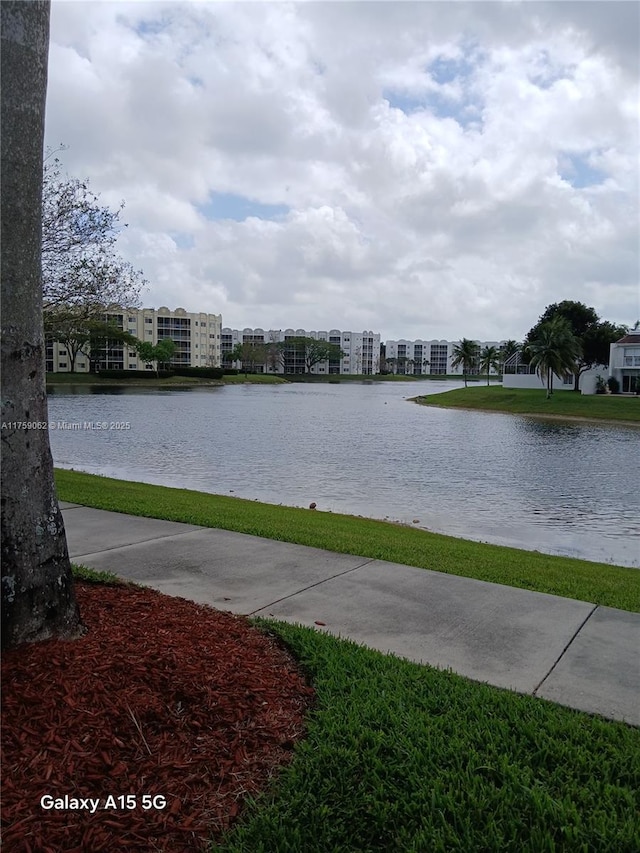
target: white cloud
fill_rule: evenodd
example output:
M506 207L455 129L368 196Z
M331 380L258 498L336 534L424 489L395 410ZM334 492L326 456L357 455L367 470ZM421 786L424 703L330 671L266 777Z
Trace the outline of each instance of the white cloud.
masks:
M639 7L628 3L212 3L70 3L53 1L46 142L68 144L62 160L71 174L90 178L93 189L114 206L124 199L127 228L120 249L151 281L145 304L222 312L225 326L375 329L385 337L521 338L549 303L567 298L588 301L605 319L632 323L640 313L638 282L638 88L636 31ZM276 219L206 219L213 193L220 199L236 197L290 211Z

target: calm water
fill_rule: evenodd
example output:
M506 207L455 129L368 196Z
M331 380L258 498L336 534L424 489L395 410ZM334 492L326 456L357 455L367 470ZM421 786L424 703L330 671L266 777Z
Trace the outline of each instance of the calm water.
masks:
M49 399L49 420L81 425L98 422L131 424L127 430L55 429L50 432L55 465L128 479L298 506L316 502L318 509L401 521L467 538L640 567L640 490L636 487L640 430L629 427L539 420L508 415L422 407L405 399L413 395L445 391L460 383L416 383L249 385L179 391L117 389L119 393L55 393Z

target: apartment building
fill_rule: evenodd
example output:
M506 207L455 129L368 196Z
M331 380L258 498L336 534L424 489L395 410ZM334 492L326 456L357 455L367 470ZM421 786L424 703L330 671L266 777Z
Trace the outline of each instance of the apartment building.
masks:
M222 318L221 314L191 313L180 307L172 311L165 307L157 308L125 309L115 307L107 312L108 319L140 340L155 344L169 337L177 346L172 362L173 366L216 367L221 365L221 344ZM134 349L116 343L102 350L98 355L97 362L100 369L140 370L153 368L140 360ZM71 361L66 347L60 343L48 343L46 350L46 372L67 372L71 370ZM76 372L89 372L90 360L87 353L81 352L76 357L75 368Z
M344 352L340 359L323 361L313 366L310 371L312 375L352 374L359 375L372 375L378 373L380 368L380 334L371 331L355 332L334 329L327 331L310 331L290 328L273 330L258 328L233 329L224 327L221 336L221 357L224 363L226 354L231 352L238 343L253 343L260 344L279 343L285 345L280 358L272 358L257 367L257 372L271 372L283 374L300 374L308 372L301 351L292 345L287 348L286 343L300 337L306 337L335 344ZM233 362L232 366L242 368L242 362Z
M610 345L609 375L617 379L622 393L640 393L640 331L634 329L617 341Z
M384 360L387 371L408 375L463 375L462 366L453 367L454 347L460 342L441 340L416 340L412 341L401 339L387 341L384 346ZM483 341L478 343L480 350L488 346L493 346L500 350L504 342L496 341ZM474 369L468 375L478 374L478 369ZM491 374L496 374L492 369Z

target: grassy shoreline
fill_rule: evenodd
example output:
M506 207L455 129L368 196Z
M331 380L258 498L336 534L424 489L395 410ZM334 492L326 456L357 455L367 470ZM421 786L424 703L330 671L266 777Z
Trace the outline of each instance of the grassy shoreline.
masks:
M67 387L76 385L106 386L177 388L205 386L221 386L229 384L277 384L290 383L325 384L389 382L408 382L423 381L428 382L461 381L460 375L396 375L392 374L360 375L343 374L337 375L314 375L249 374L245 376L242 372L236 375L226 375L219 380L177 376L166 378L158 378L152 375L142 378L134 377L110 378L88 373L48 373L46 379L47 388ZM493 382L498 381L496 377L491 377Z
M236 376L228 375L219 380L187 376L178 376L158 378L153 376L142 378L110 378L88 373L83 374L75 373L73 374L47 374L46 382L47 390L67 388L77 386L145 388L178 389L202 387L222 387L228 384L280 384L288 382L283 377L268 375L251 375L247 378L242 374Z
M456 389L432 396L417 396L411 399L418 404L443 408L458 408L491 412L501 412L555 420L598 421L608 421L623 425L640 426L640 398L614 395L583 395L563 390L554 392L553 397L547 401L544 389L515 389L498 386L481 386Z
M640 570L459 539L403 525L357 517L261 503L249 500L106 478L81 472L56 469L56 480L59 499L101 509L231 530L271 539L296 543L340 553L348 553L546 593L640 613Z

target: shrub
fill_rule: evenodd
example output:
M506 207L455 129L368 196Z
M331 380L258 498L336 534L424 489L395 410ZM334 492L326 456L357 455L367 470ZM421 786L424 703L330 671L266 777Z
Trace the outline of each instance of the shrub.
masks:
M198 367L184 366L182 367L173 367L173 374L179 376L185 376L215 379L221 379L225 372L222 368L210 367Z
M620 390L620 386L619 382L616 377L612 376L608 378L607 383L609 389L612 394L617 394Z

